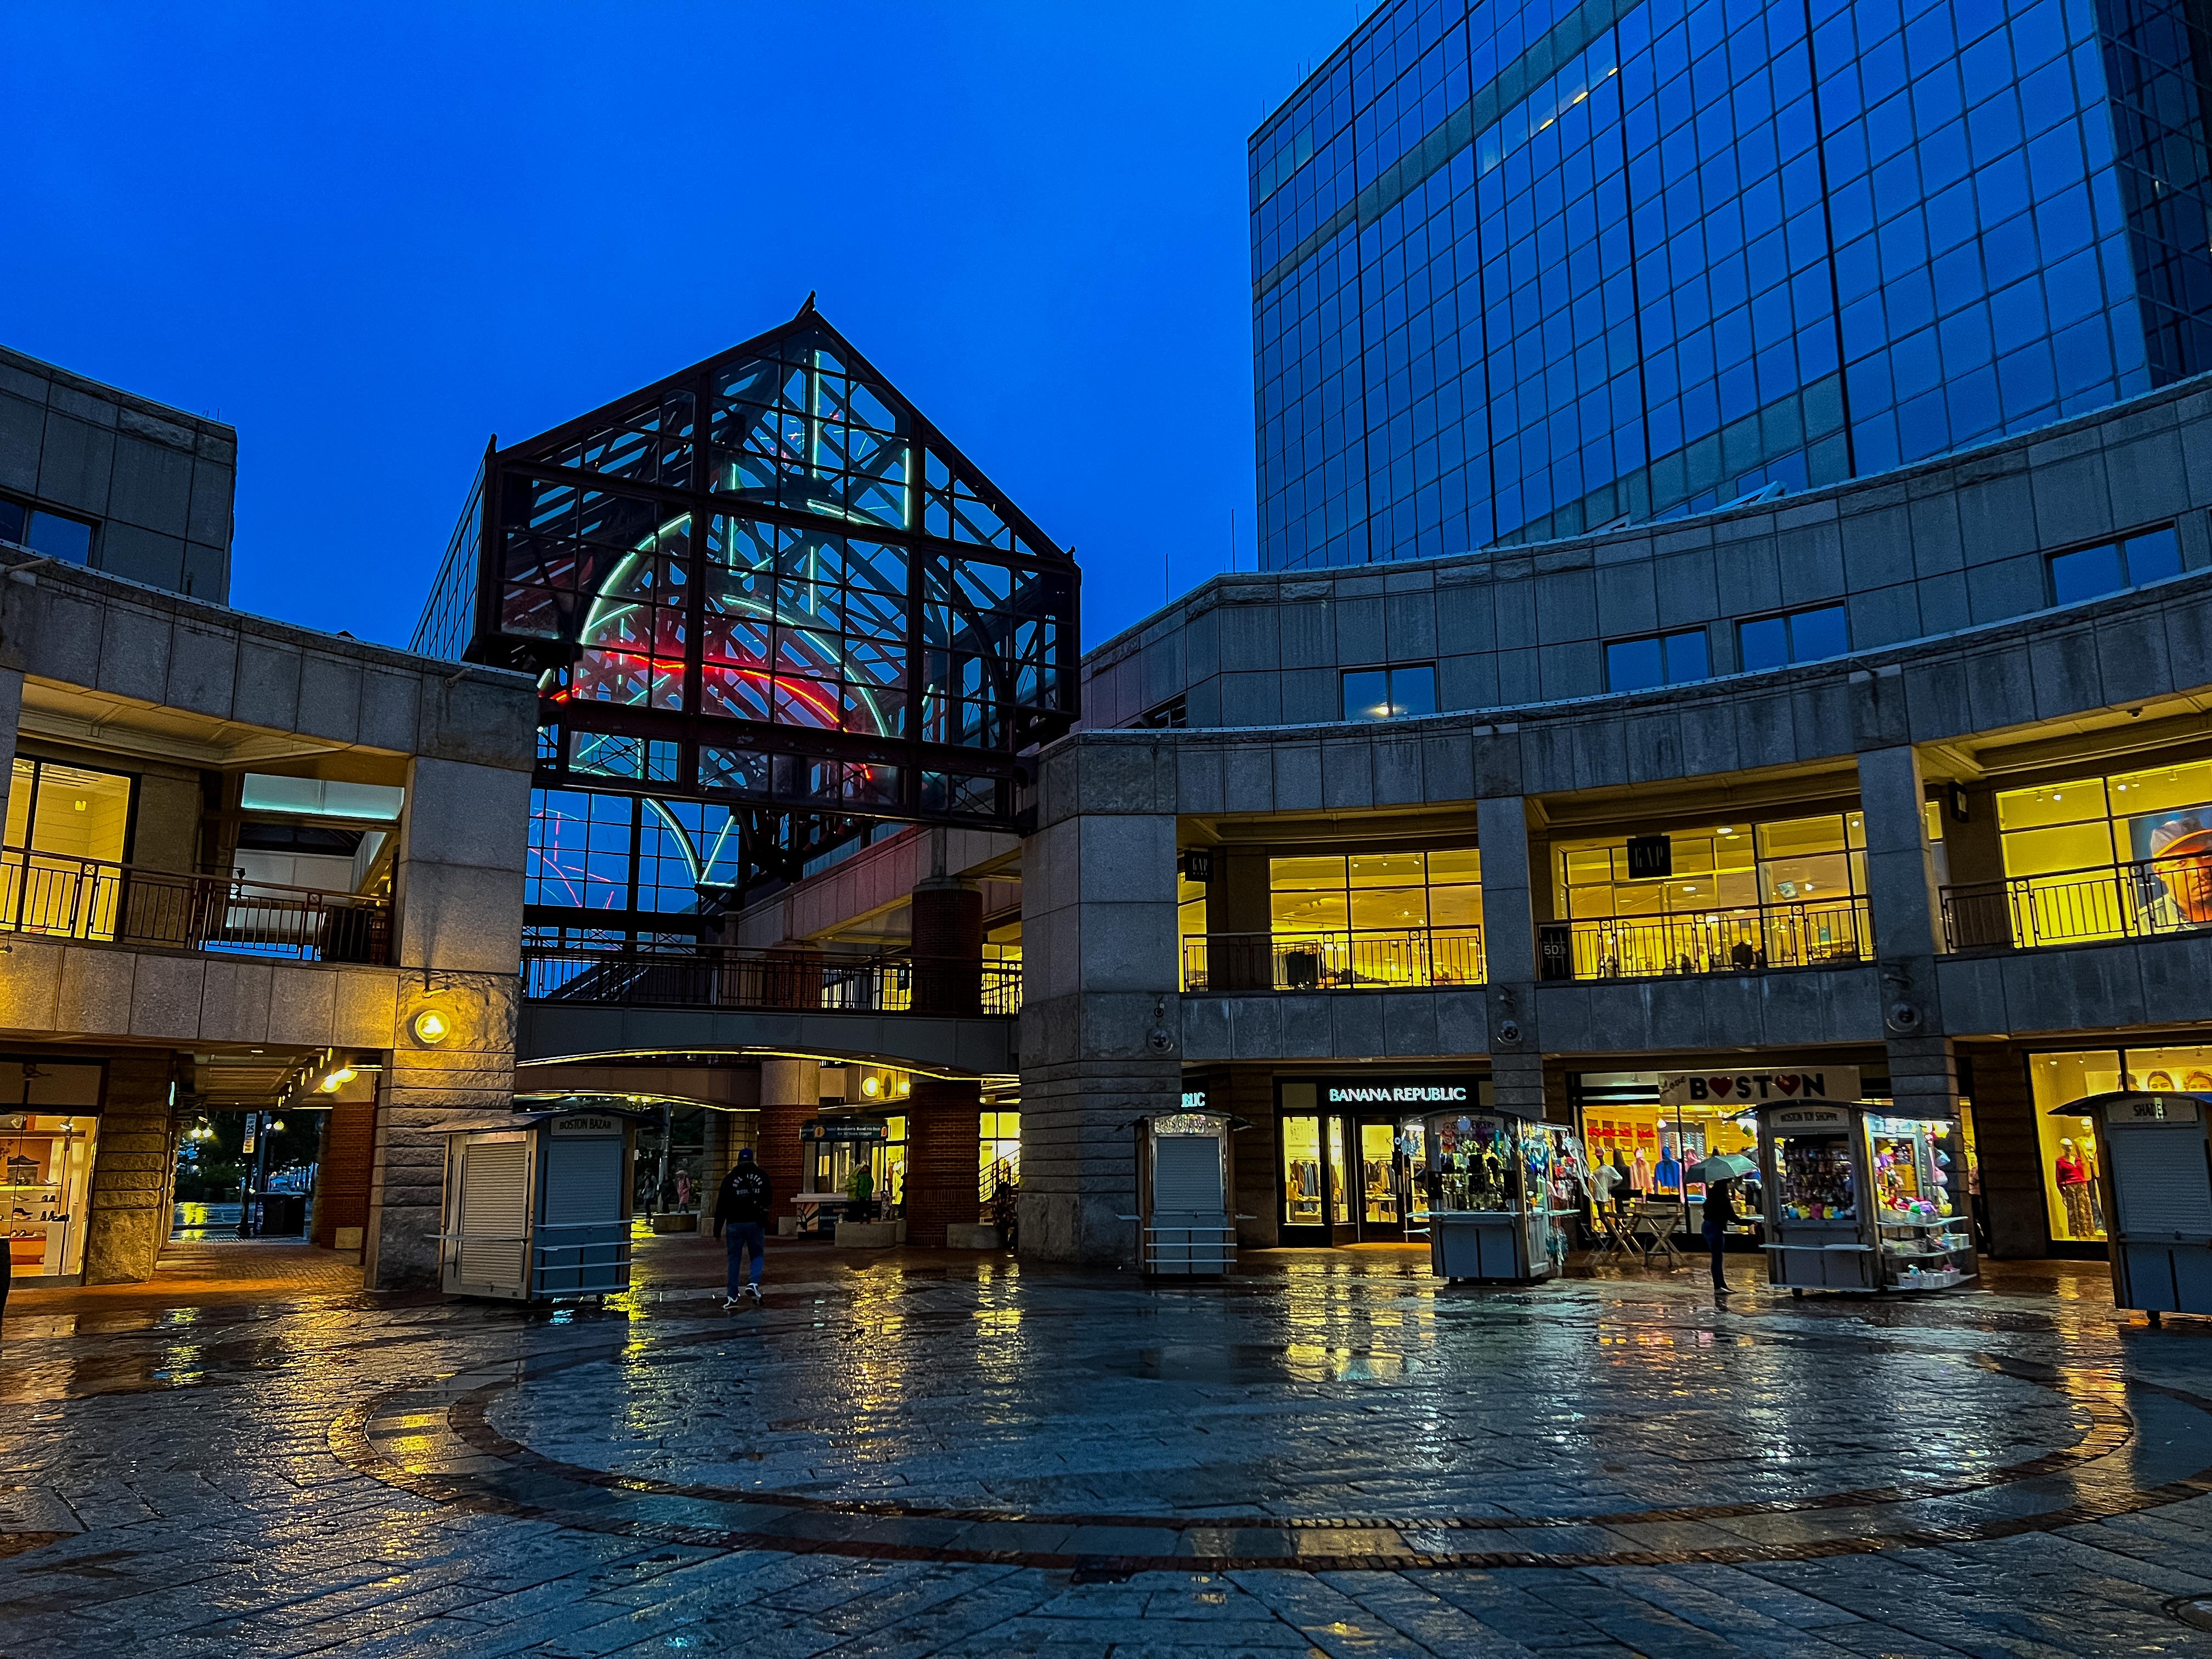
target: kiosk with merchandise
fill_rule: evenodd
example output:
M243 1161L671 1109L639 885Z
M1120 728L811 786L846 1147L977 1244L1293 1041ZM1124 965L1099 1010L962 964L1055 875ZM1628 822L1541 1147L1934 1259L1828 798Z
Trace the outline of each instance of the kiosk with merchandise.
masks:
M2154 1323L2162 1313L2212 1314L2212 1095L2114 1091L2071 1102L2053 1113L2093 1122L2109 1232L2115 1306L2145 1310Z
M1436 1113L1426 1119L1431 1271L1446 1280L1527 1283L1550 1278L1563 1267L1579 1206L1574 1191L1581 1163L1579 1147L1566 1129L1492 1110Z
M1866 1103L1765 1103L1756 1109L1770 1280L1800 1295L1806 1288L1871 1293L1943 1289L1974 1277L1977 1271L1965 1196L1959 1119L1906 1119Z

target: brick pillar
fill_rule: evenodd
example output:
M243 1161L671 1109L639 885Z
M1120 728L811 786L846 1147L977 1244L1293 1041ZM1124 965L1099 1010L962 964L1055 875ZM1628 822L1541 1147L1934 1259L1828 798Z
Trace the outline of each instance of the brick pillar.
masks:
M908 1245L935 1248L945 1245L947 1224L975 1224L980 1220L980 1084L971 1080L940 1080L915 1077L907 1106L907 1163L903 1200Z
M910 915L911 953L915 962L914 1012L975 1017L981 1012L982 902L980 887L956 878L928 877L918 883L912 893Z
M973 1080L945 1081L916 1077L907 1105L907 1163L902 1202L909 1245L944 1247L947 1224L978 1222L980 1086ZM933 876L918 882L911 897L911 947L915 966L913 1007L915 1013L974 1017L981 1013L982 902L979 887L958 878Z
M760 1100L755 1156L770 1184L775 1214L792 1213L791 1195L805 1184L800 1132L805 1121L819 1115L820 1065L814 1060L769 1060L762 1061ZM732 1161L743 1140L741 1133L732 1135L729 1146Z
M177 1149L168 1103L173 1059L163 1054L111 1059L89 1185L82 1266L85 1284L133 1283L152 1276L159 1253L172 1231L173 1212L167 1203Z
M357 1252L364 1247L376 1137L376 1100L372 1091L362 1099L335 1101L326 1114L316 1182L312 1241L318 1247ZM349 1242L340 1246L339 1232L347 1232Z

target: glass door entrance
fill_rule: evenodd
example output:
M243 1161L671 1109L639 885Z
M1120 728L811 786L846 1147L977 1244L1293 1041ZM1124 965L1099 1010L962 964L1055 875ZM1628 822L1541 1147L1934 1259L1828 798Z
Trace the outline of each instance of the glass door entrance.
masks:
M1418 1121L1286 1112L1279 1118L1282 1190L1281 1241L1286 1245L1336 1243L1426 1237L1428 1227L1427 1158L1422 1123Z

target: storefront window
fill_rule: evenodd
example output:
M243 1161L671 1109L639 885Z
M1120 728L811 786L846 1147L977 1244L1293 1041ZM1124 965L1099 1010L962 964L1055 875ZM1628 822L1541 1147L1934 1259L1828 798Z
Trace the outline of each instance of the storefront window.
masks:
M1400 1195L1396 1187L1398 1138L1393 1125L1370 1121L1359 1125L1360 1156L1360 1177L1363 1197L1363 1221L1370 1225L1398 1225L1401 1222Z
M1473 848L1440 852L1278 858L1270 860L1271 918L1277 988L1309 989L1342 986L1473 984L1482 981L1480 854Z
M1319 1227L1327 1224L1323 1200L1323 1176L1321 1149L1320 1118L1316 1115L1285 1115L1280 1120L1279 1131L1283 1160L1284 1222L1289 1225Z
M2212 1045L2081 1051L2033 1055L2029 1061L2051 1237L2057 1243L2101 1243L2107 1237L2093 1121L2085 1116L2052 1115L2054 1109L2089 1096L2119 1090L2212 1093Z
M1732 823L1667 835L1554 842L1555 913L1568 923L1576 977L1640 976L1795 965L1861 957L1872 951L1865 902L1865 842L1863 815L1851 811L1760 823Z
M1192 881L1179 871L1177 876L1177 925L1182 958L1182 988L1186 991L1205 989L1207 983L1207 909L1206 884Z
M57 1115L19 1112L0 1114L0 1200L9 1206L8 1250L13 1273L22 1277L72 1275L82 1270L87 1185L95 1149L96 1116Z
M1353 1218L1344 1176L1348 1168L1346 1126L1345 1118L1332 1115L1326 1120L1328 1141L1328 1167L1327 1172L1329 1218L1333 1224L1350 1224Z
M1996 797L2002 861L2010 891L2012 939L2020 944L2054 943L2170 931L2212 922L2212 762L2194 762L2001 793Z
M987 1205L1001 1183L1018 1186L1020 1163L1020 1113L1017 1111L985 1111L980 1115L979 1148L979 1199Z
M1656 1073L1583 1073L1579 1085L1585 1154L1592 1164L1611 1164L1626 1176L1618 1195L1641 1194L1664 1201L1703 1200L1705 1185L1687 1179L1686 1170L1716 1153L1757 1154L1754 1121L1736 1109L1713 1103L1659 1104Z

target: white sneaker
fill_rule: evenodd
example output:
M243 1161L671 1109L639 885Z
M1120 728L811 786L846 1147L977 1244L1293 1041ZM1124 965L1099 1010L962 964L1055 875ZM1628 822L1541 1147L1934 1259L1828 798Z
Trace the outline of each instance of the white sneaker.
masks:
M741 1305L740 1298L736 1296L726 1296L722 1304L725 1310L733 1310Z
M747 1286L752 1298L757 1305L764 1302L764 1294L762 1288L757 1282Z

